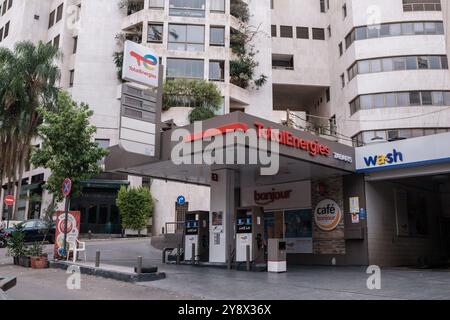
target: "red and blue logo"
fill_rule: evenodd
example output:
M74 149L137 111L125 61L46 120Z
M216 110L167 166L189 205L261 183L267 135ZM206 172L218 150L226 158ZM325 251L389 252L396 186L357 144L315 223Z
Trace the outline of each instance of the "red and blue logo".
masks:
M131 51L130 54L132 57L136 58L139 68L142 64L147 70L151 71L155 70L158 63L158 58L150 54L145 55L143 56L134 51Z

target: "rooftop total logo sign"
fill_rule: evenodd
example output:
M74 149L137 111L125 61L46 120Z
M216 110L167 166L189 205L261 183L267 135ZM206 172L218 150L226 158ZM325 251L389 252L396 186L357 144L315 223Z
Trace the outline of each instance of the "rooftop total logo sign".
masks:
M139 83L148 86L158 87L159 69L159 59L148 47L140 45L131 41L125 41L124 52L123 79L129 81Z

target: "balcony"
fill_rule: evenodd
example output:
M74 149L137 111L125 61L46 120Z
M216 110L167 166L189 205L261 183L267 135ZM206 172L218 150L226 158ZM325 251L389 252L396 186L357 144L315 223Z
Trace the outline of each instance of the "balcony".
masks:
M129 16L144 9L144 0L121 0L119 3L119 7L126 10L127 15Z

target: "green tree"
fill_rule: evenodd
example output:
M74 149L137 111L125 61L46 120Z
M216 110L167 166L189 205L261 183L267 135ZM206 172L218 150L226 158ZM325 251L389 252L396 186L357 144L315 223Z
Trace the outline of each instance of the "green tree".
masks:
M153 214L154 202L150 190L144 187L130 188L123 187L119 190L116 202L116 204L120 211L122 222L122 226L126 229L137 230L140 235L140 230L146 227L149 219Z
M37 128L41 120L37 107L51 108L58 92L57 83L60 77L60 72L55 63L61 56L59 50L52 45L41 43L36 44L26 41L17 43L13 50L6 48L0 48L0 185L3 185L3 178L6 178L7 194L13 194L15 188L15 196L17 200L21 192L21 184L16 181L21 181L26 161L29 157L32 139L37 136ZM14 218L17 212L18 206L15 206Z
M180 78L179 79L167 80L164 85L163 104L163 110L167 110L173 107L182 107L193 108L189 115L190 122L206 120L215 116L215 111L219 110L222 102L222 96L220 91L216 85L212 82L201 80L196 80Z
M101 167L99 161L107 155L107 150L103 149L93 140L93 136L97 128L89 123L89 118L94 114L86 103L76 104L66 92L60 91L54 110L49 110L45 108L39 108L39 112L43 119L43 123L38 128L39 135L42 139L43 143L41 148L33 151L31 161L34 166L47 168L51 170L51 174L47 182L44 187L53 195L53 201L60 202L63 198L61 186L65 178L70 178L73 183L73 193L76 194L80 192L80 182L88 179L101 172Z

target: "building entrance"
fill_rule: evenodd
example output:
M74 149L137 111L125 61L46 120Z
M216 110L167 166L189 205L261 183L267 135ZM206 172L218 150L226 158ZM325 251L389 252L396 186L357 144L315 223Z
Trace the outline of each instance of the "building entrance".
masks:
M399 266L406 265L428 267L447 265L450 257L450 175L446 174L367 182L367 190L368 210L370 217L368 221L369 242L370 262L376 264L392 266ZM390 243L386 245L388 238Z

